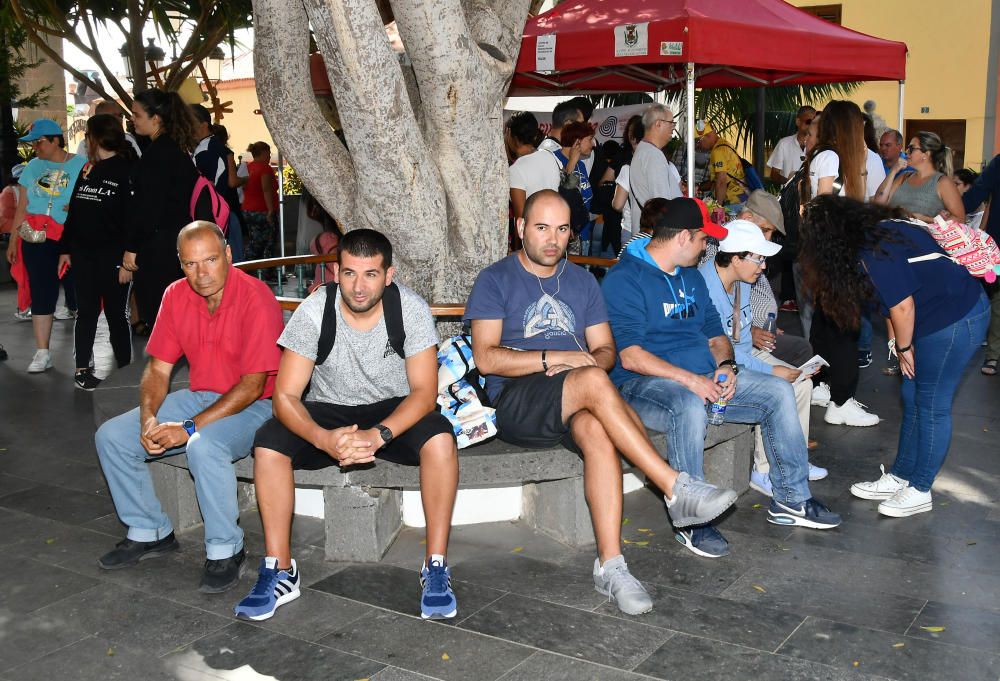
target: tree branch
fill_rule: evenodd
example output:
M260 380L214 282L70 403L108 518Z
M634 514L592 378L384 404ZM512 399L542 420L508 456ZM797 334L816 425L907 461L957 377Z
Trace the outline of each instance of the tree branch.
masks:
M99 50L95 49L90 55L103 73L107 81L119 96L126 108L131 109L132 102L126 90L122 87L117 78L111 71L104 60ZM81 11L81 15L90 45L97 46L98 42L96 39L91 22L88 16L85 12Z
M308 57L309 33L306 12L299 0L253 0L255 33L254 64L257 91L265 121L278 146L320 204L347 229L362 226L356 207L356 173L349 153L332 131L321 112L311 88Z

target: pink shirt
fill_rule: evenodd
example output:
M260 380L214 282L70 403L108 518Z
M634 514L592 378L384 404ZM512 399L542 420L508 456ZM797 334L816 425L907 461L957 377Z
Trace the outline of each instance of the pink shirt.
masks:
M277 340L283 329L282 312L273 294L266 284L231 266L220 304L213 314L209 314L207 301L190 287L186 279L175 281L165 291L157 320L147 346L148 354L173 365L183 356L187 358L190 368L190 390L226 393L236 385L244 375L266 372L268 376L261 399L271 398L280 358L280 349Z

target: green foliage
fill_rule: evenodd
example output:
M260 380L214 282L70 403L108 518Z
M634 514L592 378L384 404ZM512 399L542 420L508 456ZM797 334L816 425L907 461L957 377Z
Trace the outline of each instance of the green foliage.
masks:
M39 65L41 61L29 61L24 54L28 39L26 32L13 15L9 5L5 3L0 8L0 101L6 106L8 102L19 108L39 108L47 102L52 86L48 85L33 93L27 94L21 93L18 83L29 70Z
M301 195L303 187L302 182L294 169L290 165L286 165L283 170L283 188L284 194L288 196Z

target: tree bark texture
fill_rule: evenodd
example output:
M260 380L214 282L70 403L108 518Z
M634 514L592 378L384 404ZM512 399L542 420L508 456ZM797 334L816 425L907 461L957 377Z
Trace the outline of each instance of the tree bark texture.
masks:
M402 58L393 51L385 32L385 4L372 0L255 0L255 71L258 95L266 122L279 148L320 203L348 230L367 226L385 233L394 244L395 262L401 280L435 303L464 302L478 271L505 255L507 227L507 170L502 138L502 103L510 81L530 0L388 0L407 54ZM336 139L311 91L308 62L309 25L324 59L348 146Z

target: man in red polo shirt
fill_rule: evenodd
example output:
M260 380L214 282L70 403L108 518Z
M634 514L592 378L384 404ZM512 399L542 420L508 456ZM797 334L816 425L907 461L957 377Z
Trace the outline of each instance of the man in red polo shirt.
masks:
M140 384L140 406L103 424L95 436L100 461L120 519L129 528L126 537L98 561L101 569L119 569L178 549L170 520L160 507L145 459L186 452L204 522L207 559L199 590L217 594L237 584L244 560L243 533L237 523L238 509L234 461L249 455L256 430L272 415L271 398L280 357L277 339L283 327L281 310L268 286L232 266L232 255L218 226L199 220L181 229L176 245L185 279L174 282L165 291L157 323L146 348L150 357ZM172 367L184 355L190 367L190 387L167 394Z

